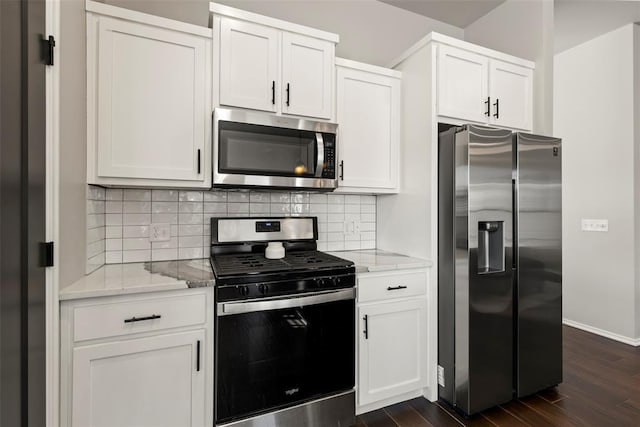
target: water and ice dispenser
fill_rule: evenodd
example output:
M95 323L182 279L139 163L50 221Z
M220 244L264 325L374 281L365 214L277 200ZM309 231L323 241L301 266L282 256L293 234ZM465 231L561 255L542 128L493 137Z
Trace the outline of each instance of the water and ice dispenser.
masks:
M478 274L496 273L505 271L505 253L504 230L504 221L478 221Z

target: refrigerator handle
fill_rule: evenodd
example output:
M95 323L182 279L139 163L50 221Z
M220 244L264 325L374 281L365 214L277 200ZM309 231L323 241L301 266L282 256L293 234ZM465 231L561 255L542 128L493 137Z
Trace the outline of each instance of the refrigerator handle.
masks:
M514 177L512 180L512 217L513 215L512 224L512 268L515 269L517 268L518 253L518 214L517 191L517 185L516 180Z

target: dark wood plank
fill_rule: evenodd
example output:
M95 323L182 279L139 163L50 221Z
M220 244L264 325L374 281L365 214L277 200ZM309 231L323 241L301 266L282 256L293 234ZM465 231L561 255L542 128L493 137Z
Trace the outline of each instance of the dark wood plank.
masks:
M521 402L533 410L539 413L551 421L555 426L562 427L568 427L581 426L587 424L576 414L570 414L558 406L546 400L539 396L535 395L524 398Z
M450 414L439 406L423 398L417 398L407 402L428 421L434 426L443 427L458 427L464 425L458 421Z
M399 427L398 424L393 421L383 409L378 410L362 414L358 418L368 427Z
M606 427L611 426L625 426L632 425L630 419L623 414L613 410L615 406L608 402L601 401L604 396L591 395L590 392L576 387L569 383L564 383L562 388L567 390L568 398L559 401L555 404L569 413L573 414L577 414L590 425Z
M385 410L390 417L394 421L400 426L431 427L434 426L423 417L410 405L406 402L400 403L386 407Z
M567 397L567 396L560 393L556 387L554 387L538 392L537 395L549 402L554 403Z
M538 427L554 427L558 424L555 424L548 418L542 414L535 411L520 401L516 400L500 406L504 410L508 412L524 422L525 424Z
M444 410L457 420L461 425L472 427L492 427L496 425L481 415L477 415L470 417L464 417L459 414L445 403L437 402L436 404L442 409Z
M365 423L364 422L361 417L357 417L356 420L356 424L352 427L367 427Z
M500 407L495 407L489 409L482 412L482 416L484 417L494 424L501 427L521 427L529 425L518 417L511 413L506 411Z

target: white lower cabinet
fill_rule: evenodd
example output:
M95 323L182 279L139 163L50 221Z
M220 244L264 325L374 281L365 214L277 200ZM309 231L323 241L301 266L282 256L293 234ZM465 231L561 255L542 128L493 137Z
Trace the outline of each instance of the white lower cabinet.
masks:
M429 333L427 311L427 275L424 269L378 273L366 273L358 275L358 356L357 413L366 412L424 394L424 390L428 385L428 360L427 345Z
M364 405L422 388L427 384L423 367L426 357L426 307L422 298L398 302L373 304L359 309L359 317L367 333L360 333L359 404Z
M130 296L102 297L62 302L61 313L61 425L78 427L142 427L209 426L213 424L213 305L211 287L198 290L159 292Z
M78 347L73 350L73 395L72 426L121 426L153 426L157 427L192 426L202 426L205 422L205 381L201 358L202 345L205 341L205 329L195 331Z

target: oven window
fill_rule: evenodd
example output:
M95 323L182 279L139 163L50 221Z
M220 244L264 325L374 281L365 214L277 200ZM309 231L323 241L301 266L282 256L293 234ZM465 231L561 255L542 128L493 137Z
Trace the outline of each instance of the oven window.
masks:
M355 381L355 338L354 317L355 303L352 299L303 307L223 316L217 317L216 406L216 422L223 422L246 417L353 388Z
M316 138L314 132L224 121L219 121L219 155L218 164L219 172L235 174L301 177L313 177L316 173L317 156L316 149Z

